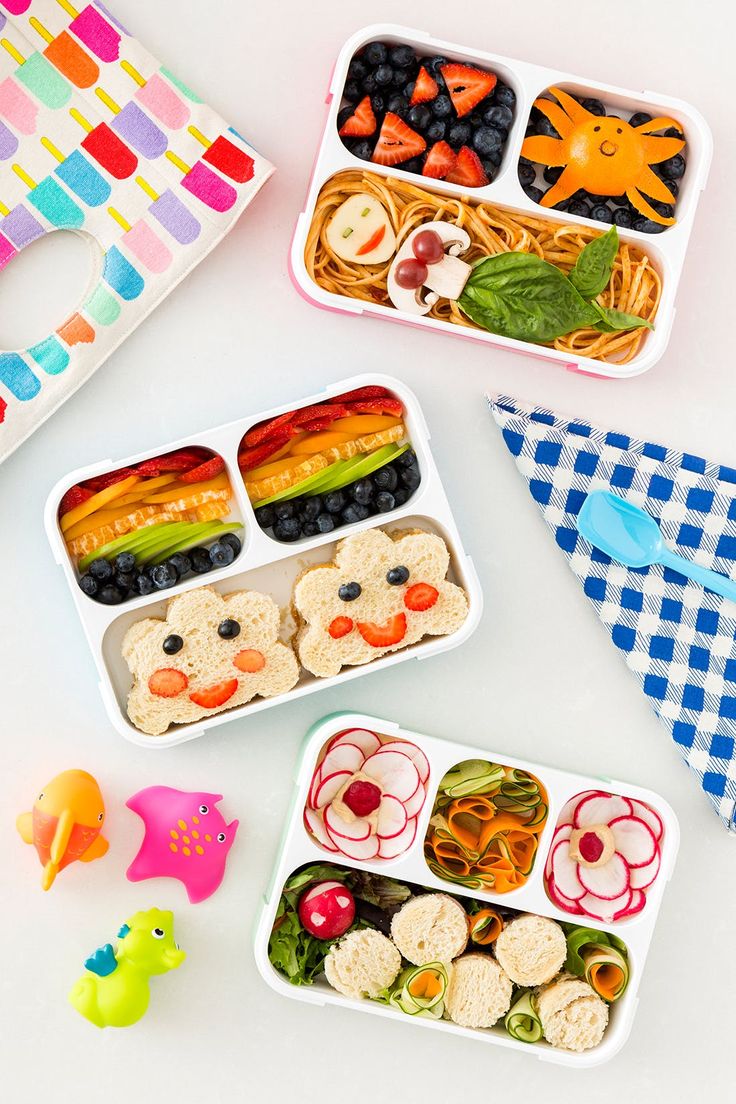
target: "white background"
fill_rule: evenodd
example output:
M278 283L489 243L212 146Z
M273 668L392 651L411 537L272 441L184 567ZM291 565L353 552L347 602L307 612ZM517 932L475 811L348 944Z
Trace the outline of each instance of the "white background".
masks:
M736 840L727 836L612 646L563 561L485 410L484 388L506 391L735 465L733 348L735 187L732 5L675 0L492 4L479 0L267 3L115 0L116 15L274 161L279 170L233 231L73 399L2 467L0 694L0 1097L15 1104L33 1101L186 1104L193 1101L296 1100L333 1104L453 1099L638 1101L734 1098L732 1067ZM106 720L82 629L42 531L42 510L48 490L66 470L107 457L116 458L300 396L367 368L397 374L417 390L433 434L434 453L487 597L483 625L464 648L421 664L413 662L217 729L205 738L159 754L123 743ZM315 719L340 707L373 711L417 729L569 768L624 778L661 791L680 816L683 841L644 975L632 1038L609 1066L577 1073L488 1046L333 1008L318 1009L279 998L257 976L251 949L252 926L276 855L299 742ZM437 334L320 312L300 299L287 278L286 254L323 124L325 90L339 45L359 26L382 20L417 24L436 36L636 88L649 88L692 100L714 128L715 160L689 249L670 349L653 372L628 382L606 383ZM123 804L135 790L154 783L224 792L223 811L242 820L223 888L203 905L189 906L179 882L128 884L123 875L140 841L141 823ZM91 949L110 938L130 912L154 905L175 908L178 939L190 956L180 971L156 980L148 1016L132 1030L99 1032L70 1009L65 996ZM14 818L56 772L77 765L95 773L106 795L110 852L102 862L71 867L44 896L36 856L14 835ZM31 287L18 291L11 265L0 280L0 347L31 317Z

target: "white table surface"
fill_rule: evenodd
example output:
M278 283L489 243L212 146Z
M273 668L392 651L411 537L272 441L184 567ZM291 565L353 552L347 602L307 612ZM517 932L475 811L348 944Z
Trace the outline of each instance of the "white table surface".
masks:
M272 159L279 171L232 232L74 398L0 469L2 507L0 679L3 709L0 739L0 1098L14 1104L39 1101L178 1104L254 1100L368 1104L461 1098L622 1101L733 1099L732 1067L736 840L726 835L593 614L553 542L485 409L483 390L503 390L734 464L734 188L736 174L731 87L733 7L724 1L695 10L688 0L505 4L427 0L420 6L388 0L265 4L183 0L114 0L117 16ZM54 564L41 525L46 492L63 472L104 456L119 457L311 392L325 383L370 368L397 374L417 390L431 428L436 458L485 591L486 613L479 631L462 649L420 664L414 662L219 728L203 739L157 754L124 743L106 721L90 655L61 573ZM629 779L661 791L680 816L683 843L642 980L633 1037L612 1064L590 1071L564 1070L534 1058L334 1008L316 1009L278 997L258 977L251 949L252 924L277 851L297 748L310 723L339 707L372 710L417 729L569 768ZM343 40L358 27L378 20L416 22L439 37L692 100L713 126L716 158L691 241L670 348L657 369L625 383L598 382L531 359L403 327L320 312L297 296L286 273L287 250L323 124L324 94L334 58ZM123 806L130 793L154 783L224 792L223 808L242 822L223 887L205 904L189 906L179 882L128 884L123 875L140 838L140 821ZM154 904L175 909L178 939L190 955L181 971L156 980L147 1017L133 1030L98 1032L72 1011L65 998L89 951L112 937L126 915ZM65 870L48 896L40 891L37 857L16 837L13 822L51 775L76 765L98 777L107 802L110 851L104 861ZM25 317L2 307L12 265L0 280L0 345Z

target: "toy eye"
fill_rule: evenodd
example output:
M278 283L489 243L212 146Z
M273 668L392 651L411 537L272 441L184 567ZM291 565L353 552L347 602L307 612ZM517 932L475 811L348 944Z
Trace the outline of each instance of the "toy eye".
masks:
M165 638L162 647L165 654L170 655L178 653L182 648L184 643L182 637L176 634L171 634Z
M596 132L600 131L601 127L598 125L597 125L593 127L594 132Z
M38 796L37 800L39 801L43 799L44 795L44 792L41 792Z
M198 810L201 815L207 815L209 811L209 807L205 804L203 804L199 806L199 810Z
M226 836L224 832L219 832L216 838L218 842L222 843L226 841Z
M163 929L157 927L152 930L152 934L154 938L159 939L164 939L165 933Z
M409 579L410 573L408 569L405 566L401 565L391 569L387 572L386 579L389 584L393 586L403 585Z
M338 597L343 601L347 602L355 600L360 596L362 589L359 583L354 581L340 586L338 592Z
M104 815L104 813L100 812L102 813L98 814L98 818L97 818L99 822L102 822Z
M218 626L218 633L221 638L227 640L236 638L240 634L241 628L240 624L236 620L230 619L225 619Z

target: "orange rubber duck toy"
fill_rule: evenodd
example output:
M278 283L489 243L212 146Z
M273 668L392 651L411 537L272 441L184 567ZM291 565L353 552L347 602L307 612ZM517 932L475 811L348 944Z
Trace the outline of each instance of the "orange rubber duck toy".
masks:
M24 842L34 845L43 866L42 889L49 890L58 872L76 860L90 862L105 855L110 844L100 835L105 815L104 804L99 786L94 778L84 770L66 770L58 775L39 793L31 812L21 814L16 821L17 830Z

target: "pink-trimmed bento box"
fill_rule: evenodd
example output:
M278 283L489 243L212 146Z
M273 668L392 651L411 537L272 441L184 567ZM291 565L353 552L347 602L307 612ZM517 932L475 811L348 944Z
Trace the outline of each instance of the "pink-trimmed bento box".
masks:
M161 446L114 462L110 458L68 473L50 490L45 509L45 528L55 558L65 575L97 668L101 695L112 725L118 733L141 747L168 748L199 736L217 725L411 659L433 656L463 643L477 627L482 613L482 592L471 558L466 554L430 448L430 433L417 397L399 379L370 372L343 380L319 392ZM289 605L293 580L306 565L331 560L338 540L375 526L388 530L421 527L443 536L450 552L449 579L463 586L469 600L469 614L460 628L448 636L426 637L415 644L362 665L344 668L336 677L318 678L303 670L294 689L271 698L255 698L248 703L188 724L173 725L163 736L149 736L139 731L128 719L125 706L132 679L121 653L121 641L130 624L148 616L163 617L167 601L176 595L207 584L224 594L243 587L271 594L283 612ZM124 605L106 606L89 599L79 588L74 567L65 546L57 517L60 500L67 488L79 481L189 445L204 446L223 456L233 493L231 512L227 520L242 522L242 550L231 564L203 576L190 576L165 591L128 600ZM294 544L281 543L259 528L237 462L238 446L247 430L261 421L357 388L376 384L386 387L404 403L404 421L422 473L421 484L404 505L385 513ZM282 639L291 629L282 617Z
M409 1022L444 1033L448 1032L527 1053L541 1059L576 1068L595 1066L611 1059L626 1042L634 1020L642 974L666 884L671 877L679 845L679 824L669 804L655 792L615 780L577 774L517 759L507 753L474 747L404 729L398 723L359 713L334 713L315 723L306 736L293 781L292 802L271 882L264 896L255 932L255 958L262 977L278 993L319 1007L329 1004ZM546 916L561 922L574 922L616 935L627 944L630 975L626 991L610 1008L610 1020L600 1045L579 1054L556 1049L543 1041L531 1045L514 1039L504 1031L502 1020L491 1029L469 1029L450 1022L412 1016L369 999L350 999L331 987L322 975L311 985L293 985L270 964L268 943L284 883L300 867L319 862L382 874L427 888ZM482 759L531 772L544 785L549 801L548 817L540 837L536 862L524 885L505 894L466 890L434 875L424 859L423 844L439 783L447 769L467 759ZM419 815L415 840L403 854L390 860L355 861L325 852L305 829L303 815L313 774L325 746L338 734L349 729L366 729L394 740L409 740L420 748L428 760L427 798ZM610 923L573 916L557 907L545 892L545 864L558 818L567 801L584 790L598 789L647 803L657 812L663 826L660 872L646 893L646 904L638 914Z
M296 289L315 306L347 314L374 316L434 330L547 359L569 370L616 380L644 373L660 360L666 350L675 316L675 298L700 195L705 186L712 156L712 134L702 115L685 101L644 90L629 90L554 69L439 40L424 31L392 24L375 24L360 29L346 41L337 58L327 94L328 112L303 211L299 215L291 245L290 270ZM650 111L653 115L673 114L684 127L688 156L676 207L677 223L656 236L631 229L619 230L621 241L645 246L662 279L662 294L654 331L647 334L637 355L627 364L606 363L586 356L573 357L561 351L424 316L413 315L378 303L364 302L323 290L309 276L304 261L304 250L320 188L340 170L368 170L379 175L401 179L438 194L485 200L518 212L541 215L562 225L573 223L607 230L607 224L585 217L567 215L541 207L525 194L516 172L530 110L535 99L554 84L573 94L597 96L627 119L637 111ZM400 164L389 169L354 157L338 137L337 117L350 60L361 47L374 40L410 45L420 54L441 53L453 61L489 68L516 93L516 111L495 179L486 186L472 189L402 171Z

